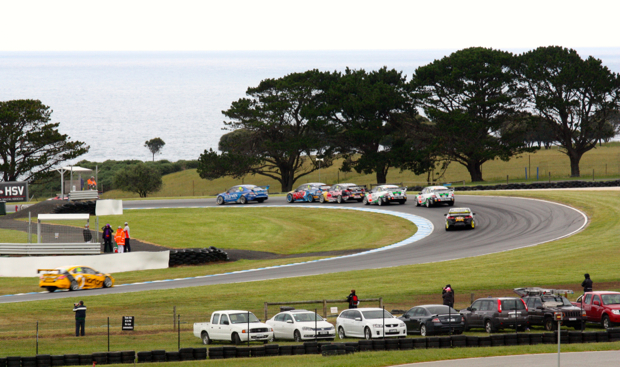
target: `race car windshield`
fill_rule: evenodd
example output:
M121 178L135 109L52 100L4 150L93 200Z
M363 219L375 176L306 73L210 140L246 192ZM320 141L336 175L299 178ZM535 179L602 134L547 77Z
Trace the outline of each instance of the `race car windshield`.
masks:
M363 311L362 314L363 314L365 319L374 319L391 318L393 317L389 312L380 310L375 310L377 311Z
M306 322L323 321L322 317L314 313L302 313L298 314L293 314L293 316L296 322Z
M448 190L433 190L433 193L438 194L450 194L450 191Z
M602 296L602 300L605 305L607 305L620 304L620 294L603 294Z
M248 323L248 313L237 313L235 314L230 314L230 320L232 324L239 324ZM260 322L257 317L253 314L249 312L249 322L252 323Z

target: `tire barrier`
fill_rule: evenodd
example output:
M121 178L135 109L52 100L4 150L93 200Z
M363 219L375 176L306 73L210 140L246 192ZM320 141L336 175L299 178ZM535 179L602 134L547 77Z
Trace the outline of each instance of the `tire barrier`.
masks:
M185 265L198 265L211 262L228 261L230 256L224 251L212 246L208 248L194 248L186 249L170 250L169 267Z
M528 184L524 183L515 183L491 185L461 186L451 187L456 191L475 191L498 190L517 190L540 189L574 188L605 187L615 187L620 186L620 180L615 180L611 181L570 181L548 182L536 182ZM421 191L425 187L419 186L409 187L407 191L416 193Z
M83 214L96 215L95 211L96 205L96 201L71 201L73 202L66 203L58 206L52 210L52 213L63 214Z

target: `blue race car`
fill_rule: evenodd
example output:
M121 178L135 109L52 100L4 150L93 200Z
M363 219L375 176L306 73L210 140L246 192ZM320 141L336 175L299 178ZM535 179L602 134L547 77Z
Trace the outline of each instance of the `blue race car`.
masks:
M225 192L218 194L216 201L218 205L222 205L226 203L236 203L245 204L250 201L256 201L261 203L268 199L268 192L269 186L243 185L235 185Z
M302 185L301 185L296 189L288 193L286 199L288 203L299 202L312 202L319 199L321 195L322 190L321 188L326 186L327 190L330 187L322 183L307 183Z

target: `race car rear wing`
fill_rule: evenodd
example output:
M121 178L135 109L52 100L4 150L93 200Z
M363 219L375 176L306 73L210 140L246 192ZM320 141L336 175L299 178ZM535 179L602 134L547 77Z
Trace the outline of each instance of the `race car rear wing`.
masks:
M548 289L537 287L524 287L522 288L514 288L514 292L520 296L520 297L545 295L546 294L561 295L574 294L574 291L566 289Z
M54 271L55 272L59 272L59 269L37 269L37 274L41 273L42 272L50 272Z

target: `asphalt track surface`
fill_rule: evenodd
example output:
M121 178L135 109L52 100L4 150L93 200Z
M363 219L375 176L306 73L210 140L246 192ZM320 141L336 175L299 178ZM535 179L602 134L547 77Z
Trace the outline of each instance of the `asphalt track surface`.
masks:
M584 228L588 220L582 212L565 205L544 201L518 198L458 195L455 207L469 207L476 215L476 230L444 231L444 216L448 211L448 206L432 207L418 207L410 200L404 205L371 206L377 209L413 214L428 219L434 226L433 233L418 241L396 248L349 257L344 257L325 261L301 263L293 266L282 266L251 271L166 281L141 283L104 289L81 291L80 296L133 292L266 280L370 269L444 261L506 251L536 245L571 235ZM216 207L215 199L182 199L169 200L124 201L124 209L132 209L195 207ZM38 293L0 297L0 303L45 300L77 296L74 292L55 292L51 293ZM285 197L273 197L263 204L251 203L247 207L271 205L286 205ZM335 206L339 204L295 203L291 207L314 206L318 207ZM360 203L351 202L339 205L349 207L366 207Z

